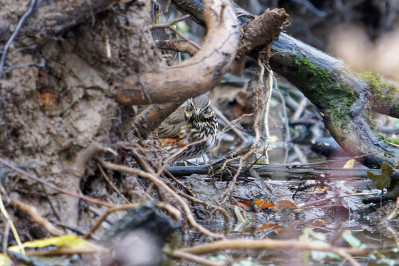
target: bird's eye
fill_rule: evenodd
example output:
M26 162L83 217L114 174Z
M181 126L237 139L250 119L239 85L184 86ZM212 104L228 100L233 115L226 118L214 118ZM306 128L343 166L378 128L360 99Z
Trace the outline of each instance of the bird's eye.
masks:
M194 110L194 106L192 104L188 104L186 107L186 112L193 112Z
M209 114L213 111L212 110L209 106L205 108L204 111L205 114Z
M191 98L190 97L187 101L187 104L185 108L185 111L189 113L193 112L195 108L193 102Z

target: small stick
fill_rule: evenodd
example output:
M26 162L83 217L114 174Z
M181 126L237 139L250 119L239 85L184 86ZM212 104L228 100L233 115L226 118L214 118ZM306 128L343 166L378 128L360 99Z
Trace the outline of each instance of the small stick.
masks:
M103 169L99 163L96 163L96 164L100 171L102 176L103 176L106 181L114 190L125 202L129 203L129 202L126 198L113 183L106 174Z
M108 215L116 211L124 210L139 206L141 204L139 203L132 203L130 204L122 205L113 207L108 209L97 219L95 223L90 229L83 237L85 239L86 239L91 236L105 219L106 219Z
M45 185L55 190L68 195L79 198L85 201L109 207L113 207L113 205L107 202L103 201L83 195L66 190L44 180L44 179L40 178L35 175L30 174L23 170L15 166L4 159L0 157L0 164L2 164L19 173L40 183Z
M15 39L19 32L22 26L26 19L32 12L36 3L36 0L32 0L29 8L19 21L15 30L7 42L2 52L2 56L0 60L0 79L2 78L3 74L4 67L7 54L8 50L12 43Z
M45 218L41 216L37 213L35 208L31 205L25 203L17 199L13 199L11 202L11 206L15 207L29 215L32 219L34 221L38 224L45 228L51 235L55 236L59 236L64 235L64 232L57 228Z
M202 233L210 237L219 239L224 237L223 235L212 232L197 223L189 207L185 201L175 192L167 185L154 174L142 171L138 169L127 167L120 165L109 163L101 161L102 166L106 168L111 170L124 172L140 176L149 180L153 182L158 186L165 190L175 198L179 203L182 207L186 214L187 218L192 226Z
M176 19L169 22L165 24L149 25L149 28L152 29L168 28L172 31L177 35L198 49L202 48L199 45L192 41L187 39L186 37L173 27L174 24L184 20L192 16L190 15L186 15L184 16Z
M6 219L10 227L16 241L20 251L20 253L25 254L25 251L21 241L19 237L18 231L16 229L4 206L2 198L0 192L0 211ZM5 246L4 248L6 248Z
M366 248L362 249L356 248L345 248L337 247L327 243L316 243L307 241L289 240L261 239L227 239L205 244L201 244L186 248L178 249L177 251L199 255L200 254L224 250L227 249L286 249L309 250L314 250L331 252L335 253L348 260L352 265L359 266L361 265L351 256L363 256L368 255L375 250L374 249Z
M196 263L201 265L218 266L227 265L224 263L220 263L207 259L201 257L193 254L177 250L172 253L171 256Z

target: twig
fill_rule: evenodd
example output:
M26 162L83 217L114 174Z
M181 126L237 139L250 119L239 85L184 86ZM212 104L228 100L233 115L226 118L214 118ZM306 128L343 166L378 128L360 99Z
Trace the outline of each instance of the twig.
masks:
M164 160L162 166L157 169L156 176L159 177L162 172L167 168L169 161L171 161L183 152L188 148L194 145L205 142L204 140L199 140L187 144L181 148L179 149Z
M294 144L292 147L299 160L301 164L307 164L308 162L307 158L304 154L300 148L297 144Z
M50 207L52 210L54 215L59 222L62 223L61 219L58 213L55 208L53 203L49 196L47 191L44 185L42 183L41 185L42 189L46 196L47 200L49 203ZM67 233L65 229L64 228L64 232ZM36 170L35 173L37 174Z
M203 206L212 208L217 210L223 214L227 223L231 222L231 218L229 214L225 209L198 199L194 197L194 195L190 189L190 188L185 185L174 177L169 171L165 170L164 170L166 175L167 175L180 185L186 189L190 195L188 195L176 188L170 181L166 179L163 181L179 195L195 203L203 205ZM148 166L144 160L135 152L133 152L133 156L135 159L139 164L142 169L148 172L152 172L152 169L148 167ZM160 171L161 170L157 169L157 177L159 177ZM155 168L157 166L151 165ZM163 168L161 167L161 169L165 169Z
M265 110L264 97L265 96L264 75L265 69L259 58L258 63L260 68L259 79L259 83L257 89L258 99L259 103L256 110L256 114L254 123L255 139L251 145L248 152L244 155L239 158L239 163L238 168L232 179L229 184L228 188L224 191L221 197L221 203L225 202L228 194L232 191L236 182L237 178L241 171L243 163L254 151L254 149L259 142L260 138L260 134L259 130ZM227 159L222 168L223 170L228 160Z
M264 151L266 162L264 163L269 164L269 161L267 149L268 148L270 136L268 119L270 107L270 100L272 95L273 85L273 80L274 82L273 75L273 71L267 67L266 67L265 62L261 62L263 63L265 69L267 69L268 73L267 78L267 83L263 81L263 86L265 91L265 96L266 100L264 105L264 116L263 120L265 133L265 136L267 144L264 148ZM265 76L263 76L263 80L265 79ZM261 96L262 98L262 93Z
M31 205L24 203L21 201L17 199L13 199L10 204L14 207L15 207L29 215L32 219L34 221L38 224L45 228L51 235L55 236L59 236L64 235L64 232L57 228L45 218L44 218L38 214L37 213L35 208Z
M3 215L7 221L13 233L15 239L18 245L20 252L20 253L25 254L25 250L24 249L18 233L15 227L4 206L1 194L0 192L0 210ZM8 247L4 247L2 248L6 248Z
M103 213L101 213L103 212L99 210L93 206L88 206L88 210L95 214L95 215L99 217L102 216ZM108 219L103 220L108 224L111 225L114 223Z
M185 15L181 17L168 22L169 23L161 24L153 25L149 25L150 30L151 29L155 29L166 28L177 23L185 20L191 17L192 16L188 14L186 15Z
M348 195L336 196L334 196L318 200L312 202L304 205L300 207L297 208L299 209L304 209L308 208L313 205L327 201L334 199L350 197L355 196L367 196L371 195L380 194L380 192L376 192L372 193L356 193Z
M158 202L156 205L156 207L165 209L176 221L181 221L182 219L182 215L180 211L176 208L170 204L165 202Z
M2 250L4 256L7 256L8 241L10 229L10 227L9 223L5 223L4 228L3 236L2 247L3 247Z
M247 140L243 134L235 127L232 124L226 117L223 113L223 112L218 109L219 108L213 107L213 109L216 115L226 123L226 128L231 128L231 129L242 141L242 145L246 143L247 141ZM224 132L225 132L224 128L223 131Z
M300 100L300 104L299 102L298 107L295 112L291 118L291 121L294 121L299 119L304 111L304 110L307 105L307 101L308 101L306 97L304 97Z
M177 250L178 251L175 251L171 254L173 257L182 259L196 263L202 265L216 266L220 266L225 265L224 263L220 263L207 259L203 258L199 256L181 251Z
M83 195L66 190L44 180L44 179L40 178L35 175L30 174L23 170L14 166L14 165L8 162L2 158L0 158L0 164L2 164L25 176L34 180L55 190L62 193L75 197L79 198L85 201L109 207L113 207L113 205L104 201L103 201Z
M21 18L19 21L15 30L7 42L2 52L2 56L0 60L0 79L1 79L3 75L3 71L6 58L8 51L9 48L14 40L18 34L22 26L26 19L32 12L36 3L36 0L32 0L29 8Z
M244 114L239 117L238 118L231 121L226 125L224 127L220 133L218 134L221 136L231 128L234 128L234 124L235 125L241 120L246 117L248 117L253 116L252 112L251 114ZM218 143L214 149L213 147L213 150L217 150L219 147L222 140L222 138L219 138ZM232 158L234 159L230 159L226 161L229 162L232 160L238 159L236 158ZM240 145L237 149L239 150L241 147ZM248 139L245 139L245 143L247 140Z
M186 190L189 195L194 196L195 196L193 192L192 192L190 188L180 181L169 172L170 171L165 170L165 176L169 177L170 178L175 182Z
M116 211L124 210L139 206L141 204L139 203L132 203L130 204L122 205L114 207L108 209L97 219L95 223L90 229L90 230L82 237L86 239L92 235L100 225L107 217L110 214Z
M288 155L289 151L289 147L286 145L289 144L291 141L290 131L289 124L289 119L288 117L286 103L281 91L278 86L278 82L274 75L273 76L274 84L274 88L278 93L282 104L282 108L285 119L284 124L286 136L285 143L286 143L285 148L285 152L283 164L287 163Z
M99 163L97 163L97 167L98 167L100 171L102 176L103 176L106 181L114 190L125 202L129 203L129 199L128 201L126 198L113 183L106 174L103 169Z
M189 207L185 201L175 192L154 174L148 173L141 170L127 167L120 165L118 165L101 161L102 166L108 169L118 171L124 172L140 176L149 180L153 182L158 186L165 190L175 198L179 203L182 207L186 214L188 220L192 226L202 233L210 237L219 239L224 237L223 235L217 234L210 231L199 224L198 224L193 215Z
M395 207L390 214L387 215L382 221L383 224L386 224L387 221L390 221L396 218L399 214L399 198L398 196Z
M212 208L219 211L220 212L224 215L225 219L226 222L229 223L231 222L231 218L228 212L228 211L223 208L216 205L209 203L211 202L206 202L202 200L200 200L193 196L190 196L181 191L176 188L171 184L167 181L166 181L177 194L193 202L204 206L208 208Z
M387 226L386 228L392 235L395 241L397 249L398 247L399 249L399 234L395 229L390 226Z
M228 240L223 240L210 243L197 245L192 247L184 248L177 250L182 252L194 254L200 254L231 249L287 249L310 250L326 251L335 253L345 258L353 265L360 265L357 261L353 259L352 255L357 256L366 256L375 250L368 248L363 249L353 248L345 248L337 247L327 243L316 243L307 241L289 240L260 239L230 239Z
M4 67L5 72L9 72L13 70L18 68L22 68L30 66L35 66L39 68L44 68L46 66L45 61L43 58L42 61L40 63L36 62L32 62L24 64L17 65L9 67Z
M187 39L186 37L173 27L173 25L179 22L191 17L191 15L186 15L184 16L176 19L169 22L165 24L149 25L150 30L151 29L154 29L167 28L174 32L174 33L198 49L202 48L199 45L192 41Z
M89 254L103 252L107 252L107 249L99 245L93 244L95 243L89 243L91 244L87 247L61 247L57 249L51 250L30 250L26 252L27 257L28 256L45 256L64 255L87 254Z
M84 235L86 234L85 231L82 230L78 228L66 225L60 222L56 221L53 221L49 220L52 222L57 225L61 227L66 231L66 229L71 230L69 231L74 232L78 234L79 235ZM99 239L92 238L95 240L99 241Z
M124 205L116 206L105 211L90 229L90 230L82 237L86 239L92 235L100 225L103 221L105 221L108 215L116 211L126 210L132 208L137 207L142 203L131 203ZM180 211L171 205L167 203L163 202L158 202L155 206L159 208L162 208L169 212L173 218L177 221L181 221L181 215Z
M188 199L195 203L197 203L207 207L211 207L219 211L224 215L225 219L225 221L229 223L231 220L231 218L228 212L224 209L215 205L208 203L207 203L196 198L188 195L179 190L168 181L170 180L165 180L164 182L179 195ZM134 151L132 152L134 159L139 163L140 167L147 172L154 174L153 170L149 167L149 165ZM159 178L159 175L157 175L157 178Z

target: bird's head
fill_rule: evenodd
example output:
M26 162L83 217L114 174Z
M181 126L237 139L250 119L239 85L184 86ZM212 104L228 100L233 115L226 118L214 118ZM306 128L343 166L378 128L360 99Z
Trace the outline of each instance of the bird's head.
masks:
M185 108L185 116L187 120L194 120L201 121L210 119L214 117L215 115L208 96L204 95L203 95L196 98L191 98L187 100L187 104Z

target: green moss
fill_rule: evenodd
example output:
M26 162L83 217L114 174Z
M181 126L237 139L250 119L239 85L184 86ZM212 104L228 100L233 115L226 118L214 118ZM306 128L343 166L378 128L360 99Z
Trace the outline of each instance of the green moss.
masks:
M349 84L343 83L337 83L336 80L329 71L312 63L311 61L303 57L296 57L294 64L299 68L299 72L302 73L301 78L307 80L303 80L298 84L306 84L306 93L312 102L321 109L326 112L332 112L330 113L325 113L332 118L335 122L340 121L341 125L344 126L348 123L344 121L347 120L350 112L350 108L355 101L356 97L354 92L351 89Z
M369 112L369 115L368 120L370 125L373 130L375 130L377 126L377 125L373 118L372 117L372 112Z
M383 141L386 142L387 144L387 142L397 145L399 145L399 139L395 139L387 138Z
M379 106L383 106L387 105L391 106L393 104L397 107L397 103L392 102L394 98L394 96L397 92L393 87L393 86L389 84L382 81L382 76L378 74L376 75L375 75L370 72L365 72L361 73L358 73L358 76L362 79L367 82L369 86L372 91L372 96L374 99L374 105Z
M397 145L399 145L399 139L396 139L388 138L380 134L377 134L378 137L385 143L391 143Z

